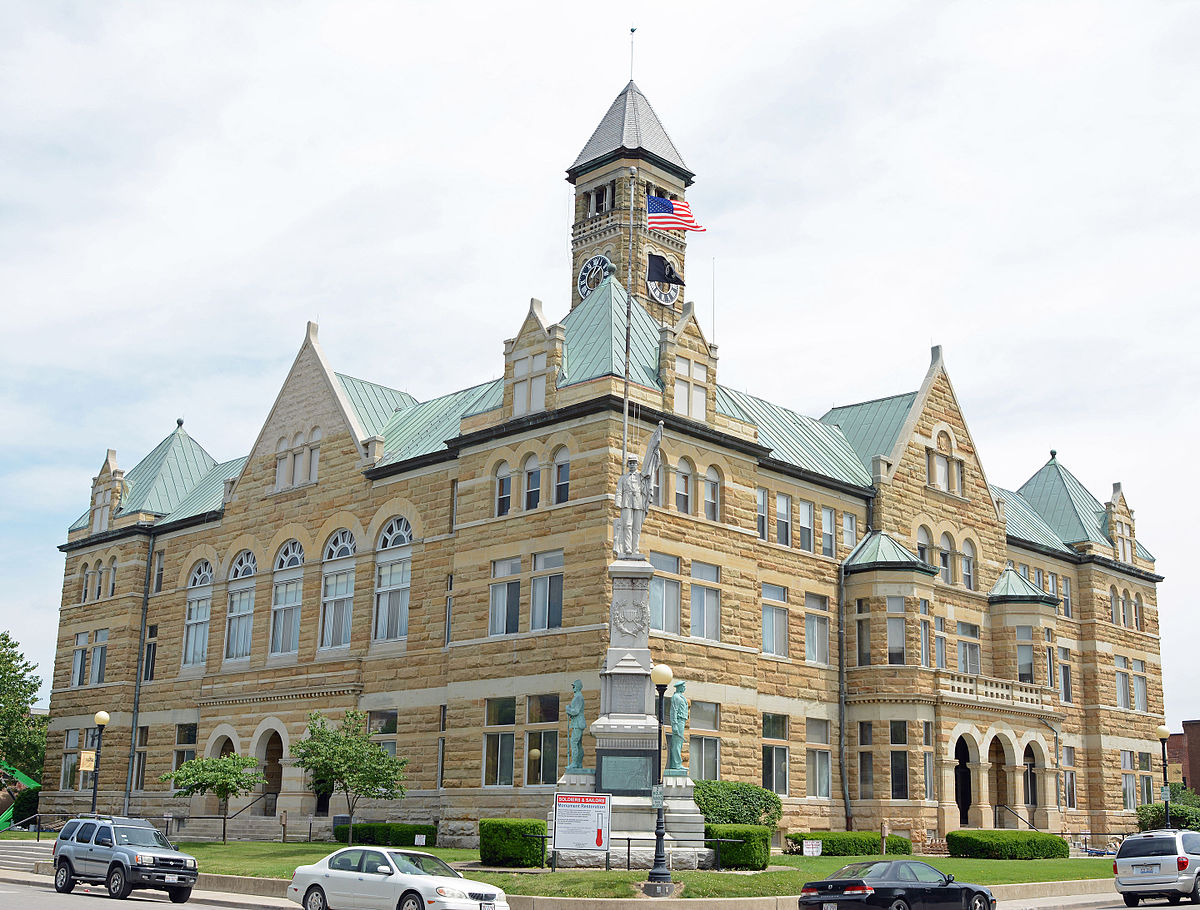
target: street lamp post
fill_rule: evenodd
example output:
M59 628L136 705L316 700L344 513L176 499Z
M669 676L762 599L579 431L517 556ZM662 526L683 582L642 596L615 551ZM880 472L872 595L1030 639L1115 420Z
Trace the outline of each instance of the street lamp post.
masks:
M1165 801L1164 799L1165 813L1165 827L1171 828L1169 789L1167 766L1167 743L1171 734L1169 728L1164 724L1158 726L1156 733L1161 743L1161 747L1163 782Z
M658 748L656 752L656 775L659 786L663 785L662 750L664 715L664 695L673 678L673 672L666 663L655 664L651 672L651 680L657 691ZM649 882L670 884L671 874L667 865L665 847L665 825L664 808L661 802L657 808L657 817L655 831L656 840L655 847L654 865L649 874Z
M108 724L108 711L97 711L94 719L96 723L96 763L91 769L91 814L96 815L96 792L100 786L100 750L104 743L104 729Z

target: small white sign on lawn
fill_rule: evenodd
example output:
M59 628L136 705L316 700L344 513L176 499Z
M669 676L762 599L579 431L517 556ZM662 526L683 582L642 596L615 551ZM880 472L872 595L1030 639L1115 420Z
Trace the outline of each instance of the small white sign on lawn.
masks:
M816 857L821 855L823 842L818 839L805 839L803 842L803 855Z
M554 822L552 848L556 850L585 850L607 852L609 848L612 794L579 794L557 793L555 797Z
M426 846L426 834L416 834L414 837L414 846Z

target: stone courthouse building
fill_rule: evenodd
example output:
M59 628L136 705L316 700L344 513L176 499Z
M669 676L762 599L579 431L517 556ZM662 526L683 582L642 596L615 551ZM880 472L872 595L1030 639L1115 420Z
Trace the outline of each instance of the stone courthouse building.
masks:
M660 420L664 458L640 544L654 566L650 648L686 682L692 709L685 757L692 777L753 781L781 794L784 830L877 828L881 820L922 842L963 826L1104 832L1133 828L1135 807L1156 795L1156 728L1163 714L1155 565L1118 483L1101 503L1054 454L1016 488L989 480L939 347L922 379L888 398L840 406L816 419L773 402L791 397L784 387L749 394L721 385L719 356L676 287L646 283L647 256L656 252L687 277L685 232L645 230L646 195L684 198L693 176L640 89L628 84L567 172L575 191L570 304L555 323L537 300L513 314L514 336L495 345L497 380L427 400L334 370L309 323L293 365L246 456L219 463L181 425L127 470L110 449L92 483L89 508L68 531L42 807L67 812L89 806L91 781L78 759L94 738L93 712L110 711L101 764L100 807L154 816L214 813L214 800L175 798L158 777L189 757L234 751L261 759L267 782L246 815L324 816L330 808L290 757L311 712L367 711L376 741L409 759L407 799L368 807L370 817L438 822L444 842L469 842L480 816L545 816L566 762L566 709L573 679L582 679L589 722L599 713L599 664L607 646L615 491L621 469L626 277L631 274L631 448L639 453ZM913 353L897 352L896 370L909 371Z

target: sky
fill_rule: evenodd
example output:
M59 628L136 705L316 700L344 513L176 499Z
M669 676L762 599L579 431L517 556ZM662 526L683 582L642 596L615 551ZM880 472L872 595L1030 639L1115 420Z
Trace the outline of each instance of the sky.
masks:
M1200 215L1200 4L1179 2L832 3L618 2L607 4L424 2L93 3L10 0L0 6L0 425L9 430L0 449L0 620L48 678L53 660L67 527L82 513L108 447L128 470L184 418L186 430L220 461L247 454L312 320L333 368L427 398L501 375L503 339L516 334L532 296L557 320L569 309L571 190L564 173L630 75L630 27L637 27L632 71L697 179L687 198L706 232L688 235L687 293L720 353L719 380L817 417L833 406L917 389L933 345L939 343L990 483L1015 489L1046 462L1050 449L1103 503L1121 481L1142 541L1157 557L1167 722L1200 718L1200 663L1190 656L1200 626L1186 584L1191 456L1200 450L1196 417Z

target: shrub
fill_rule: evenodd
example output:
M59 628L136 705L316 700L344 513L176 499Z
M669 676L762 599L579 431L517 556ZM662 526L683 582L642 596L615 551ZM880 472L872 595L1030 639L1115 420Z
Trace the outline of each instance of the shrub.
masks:
M1021 859L1066 858L1069 854L1068 845L1062 837L1038 831L996 830L961 830L949 832L946 837L949 854L955 857L990 859Z
M485 865L505 867L532 867L540 865L543 854L542 839L538 837L526 837L525 835L547 835L547 822L541 819L491 818L479 820L479 846L481 862Z
M1166 822L1164 804L1160 802L1137 806L1138 830L1152 830L1166 827ZM1172 802L1170 807L1171 823L1172 827L1196 830L1200 830L1200 809L1188 805Z
M425 846L437 846L437 825L393 823L376 823L364 822L355 824L353 830L355 843L385 846L415 846L415 835L424 834L426 837ZM350 825L338 825L334 827L334 839L341 843L347 843Z
M820 840L822 844L822 856L872 856L881 854L881 838L879 832L865 831L837 832L824 831L796 832L787 835L787 851L793 853L802 853L804 840ZM887 839L887 854L912 854L912 845L910 840L898 835L889 835Z
M39 809L39 800L40 788L28 788L20 791L14 801L12 819L13 823L22 821L38 813Z
M741 782L720 780L696 780L694 787L694 799L706 822L717 824L764 825L773 829L782 817L781 797L771 791L756 785Z
M715 850L719 847L722 868L753 870L762 870L767 867L770 856L770 839L773 828L764 825L724 824L705 823L705 838L712 838L741 840L745 843L714 843L707 845Z

